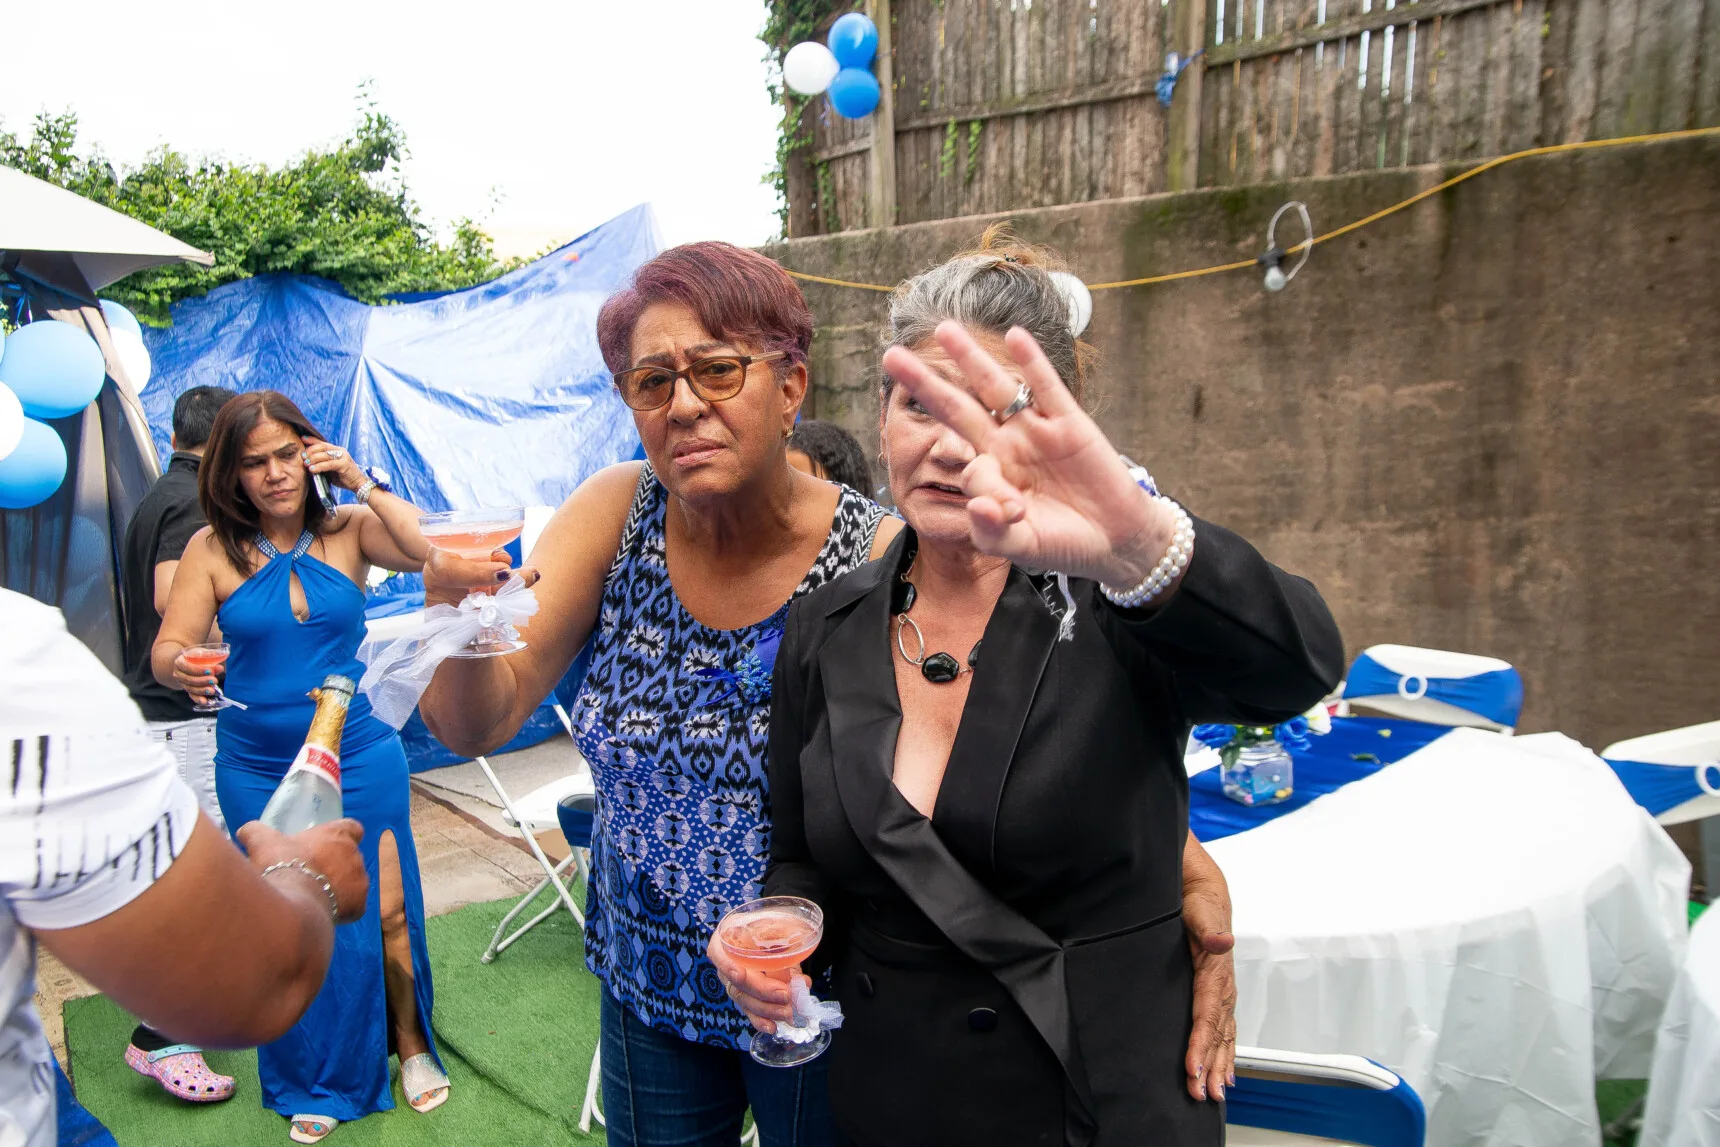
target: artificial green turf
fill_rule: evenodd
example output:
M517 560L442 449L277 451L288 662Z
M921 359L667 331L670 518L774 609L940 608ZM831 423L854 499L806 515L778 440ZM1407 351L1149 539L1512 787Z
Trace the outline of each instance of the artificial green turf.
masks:
M426 922L436 999L433 1023L452 1085L449 1101L426 1116L407 1109L396 1085L396 1109L340 1126L327 1141L330 1147L392 1147L396 1145L551 1144L603 1143L603 1132L595 1123L588 1137L576 1129L598 1031L598 986L583 964L580 932L565 912L559 912L486 966L478 961L495 926L511 902L474 905ZM234 1147L289 1143L285 1119L261 1107L254 1052L208 1053L210 1066L239 1080L237 1094L226 1102L208 1105L184 1104L126 1066L122 1056L135 1020L103 996L68 1002L65 1013L72 1079L78 1099L110 1128L121 1147Z

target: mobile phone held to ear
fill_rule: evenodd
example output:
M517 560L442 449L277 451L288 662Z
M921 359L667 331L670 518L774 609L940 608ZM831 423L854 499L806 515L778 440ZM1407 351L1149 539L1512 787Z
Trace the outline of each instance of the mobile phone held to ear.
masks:
M312 473L313 483L317 494L329 514L334 515L336 508L336 504L328 481L323 473Z

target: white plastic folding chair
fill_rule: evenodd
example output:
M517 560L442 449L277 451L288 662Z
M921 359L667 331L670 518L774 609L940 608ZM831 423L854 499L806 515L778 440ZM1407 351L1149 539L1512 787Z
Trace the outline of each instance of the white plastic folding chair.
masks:
M1361 1056L1302 1053L1239 1046L1236 1050L1236 1084L1226 1090L1226 1143L1231 1147L1285 1147L1318 1144L1351 1144L1360 1147L1422 1147L1425 1135L1425 1112L1418 1094L1394 1072Z
M517 801L511 797L485 757L474 758L503 805L503 821L517 830L546 875L502 918L480 962L487 963L556 911L559 901L583 930L584 915L563 878L573 868L580 883L589 878L587 850L570 844L569 855L557 864L549 860L536 838L537 833L560 828L559 805L568 796L594 794L589 770L572 773L533 790ZM557 899L509 935L507 929L544 891L553 887ZM558 702L553 706L571 737L571 722L564 708Z
M1601 753L1636 799L1653 813L1658 823L1668 826L1720 815L1720 720L1627 739L1610 745ZM1631 765L1660 767L1630 769Z
M1353 662L1343 687L1343 698L1348 705L1360 705L1388 716L1431 724L1486 729L1511 734L1516 726L1522 706L1523 692L1520 674L1509 663L1496 658L1425 648L1385 644L1366 648Z

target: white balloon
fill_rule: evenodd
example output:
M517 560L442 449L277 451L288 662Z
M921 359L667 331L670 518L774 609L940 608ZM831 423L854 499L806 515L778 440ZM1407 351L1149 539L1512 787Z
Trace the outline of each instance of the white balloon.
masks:
M1092 314L1092 297L1086 284L1077 276L1069 272L1057 271L1050 274L1066 301L1069 311L1069 326L1072 334L1079 338L1090 322Z
M815 96L822 93L828 88L840 69L837 59L824 44L813 41L804 41L792 47L783 59L783 73L786 84L800 95Z
M9 456L18 445L23 435L25 418L20 401L11 389L4 384L0 384L0 460Z
M152 373L152 362L141 335L121 327L110 327L109 331L115 351L122 367L137 393L141 394L147 385Z

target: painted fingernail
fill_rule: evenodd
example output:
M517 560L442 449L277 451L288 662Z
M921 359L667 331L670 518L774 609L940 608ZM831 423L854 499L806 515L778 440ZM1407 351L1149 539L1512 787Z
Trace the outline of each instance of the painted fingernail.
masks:
M1227 1081L1229 1085L1234 1087L1236 1084L1236 1078L1234 1072L1230 1072L1227 1077Z
M1224 1089L1222 1083L1214 1083L1212 1095L1215 1099L1221 1101L1224 1099Z
M500 571L495 575L495 580L498 582L506 582L509 578L512 571L508 570Z
M1196 1076L1199 1077L1203 1075L1205 1070L1204 1065L1197 1065L1195 1072Z

